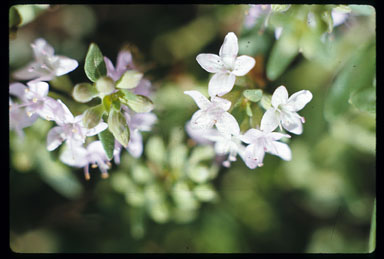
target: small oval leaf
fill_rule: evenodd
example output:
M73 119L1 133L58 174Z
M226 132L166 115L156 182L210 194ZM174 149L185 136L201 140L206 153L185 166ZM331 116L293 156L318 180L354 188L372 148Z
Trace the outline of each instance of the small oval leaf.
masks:
M106 64L105 64L103 55L99 48L95 43L91 43L88 50L85 61L84 69L87 76L92 82L96 82L97 79L103 76L106 76L107 74Z

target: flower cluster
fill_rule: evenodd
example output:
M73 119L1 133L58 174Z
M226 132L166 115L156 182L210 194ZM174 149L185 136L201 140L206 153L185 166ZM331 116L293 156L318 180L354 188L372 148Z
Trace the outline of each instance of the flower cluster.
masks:
M234 85L236 76L242 76L248 73L255 64L255 60L248 56L238 56L238 44L236 35L231 31L226 36L220 51L220 56L212 54L198 54L197 59L198 63L207 71L215 74L211 79L208 86L209 99L199 92L194 90L183 92L192 98L200 109L192 115L191 120L186 124L186 129L190 136L200 144L213 143L216 154L221 156L226 155L227 159L221 163L228 168L231 162L236 161L237 154L242 158L247 166L252 169L262 166L264 157L266 152L289 161L292 157L290 148L285 142L278 141L291 136L281 131L285 130L297 135L302 133L305 120L297 112L302 109L312 98L312 94L307 90L300 91L288 97L287 89L283 86L278 87L273 93L270 106L264 114L258 128L251 128L242 133L235 117L229 111L232 104L229 100L219 97L230 92ZM281 132L274 132L278 127Z
M82 114L74 116L66 105L59 99L55 99L49 96L49 81L66 74L77 68L78 62L67 57L54 55L54 50L44 39L38 38L32 45L35 60L23 68L13 73L14 78L22 80L30 80L25 85L19 82L10 83L9 94L15 98L9 98L10 108L10 128L16 131L19 136L23 138L23 128L29 127L39 118L55 122L56 126L48 131L46 147L48 151L53 151L64 143L64 147L60 155L60 160L68 165L76 167L84 167L85 179L90 179L89 164L92 168L99 167L103 178L108 176L107 170L111 167L110 160L114 157L116 163L120 163L119 154L123 145L135 157L139 157L143 150L142 137L140 131L149 131L158 118L151 112L152 104L149 98L151 94L151 83L146 79L142 78L142 74L135 70L130 51L123 51L119 52L116 69L108 58L101 56L101 51L91 51L98 47L91 44L87 57L89 66L85 66L87 77L94 81L94 85L86 83L77 84L73 90L73 96L76 101L83 103L87 102L96 97L100 97L104 103L88 109ZM92 64L96 59L104 61L98 65L106 67L105 74L96 75ZM99 134L99 140L88 143L85 138ZM102 117L104 113L108 114L108 121L104 122ZM106 146L110 147L110 155L106 150ZM102 139L100 133L108 137ZM105 139L113 144L109 146ZM114 137L109 137L111 132Z

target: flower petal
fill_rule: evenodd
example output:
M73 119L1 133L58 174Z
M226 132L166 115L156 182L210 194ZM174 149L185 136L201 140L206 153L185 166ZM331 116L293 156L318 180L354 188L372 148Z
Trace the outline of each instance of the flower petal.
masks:
M103 131L107 128L108 128L108 124L104 122L101 122L93 128L89 129L87 129L86 134L86 136L92 136L97 134Z
M25 92L27 88L26 86L21 83L20 83L16 82L18 83L13 83L9 85L9 92L10 94L15 96L19 98L20 100L24 100Z
M120 77L116 72L114 66L112 62L109 58L104 56L104 61L106 65L107 72L107 76L111 77L114 81L116 81L120 78L121 74Z
M60 76L68 73L72 71L77 68L78 64L79 63L75 60L67 57L61 56L56 56L58 59L58 64L55 69L55 74L56 76Z
M290 132L298 135L302 134L303 130L302 122L301 121L299 116L295 113L284 113L284 115L282 117L282 124L283 128Z
M35 82L31 81L27 83L31 92L35 93L41 98L45 97L48 95L49 87L48 83L44 82Z
M219 56L222 58L232 58L234 61L238 53L238 40L236 35L232 32L231 32L226 35L223 43L221 47L219 52Z
M63 128L58 126L57 126L55 127L54 127L48 132L47 137L47 150L50 151L54 150L60 145L61 145L64 140L64 139L61 135L63 132Z
M249 56L243 55L238 57L237 57L235 61L233 73L234 74L237 76L243 76L249 72L254 66L256 63L255 59Z
M83 167L88 164L88 160L86 158L87 151L84 147L80 146L72 145L65 145L65 149L64 150L59 157L62 162L70 166L77 167Z
M60 104L59 107L60 107L56 112L54 120L60 125L61 124L67 123L71 123L74 121L74 117L66 105L59 99L56 101Z
M219 107L225 111L227 111L229 110L231 106L231 102L228 100L223 98L217 97L212 97L211 99L212 105L213 103L215 107Z
M208 89L209 95L212 97L217 96L215 95L221 96L231 91L234 85L236 77L234 74L225 72L226 73L217 73L213 75L209 82Z
M288 99L288 93L286 87L282 85L283 86L279 86L274 92L272 96L271 101L272 106L276 108L281 104L286 104Z
M292 156L291 150L287 144L276 141L272 141L271 143L270 141L266 148L268 153L278 156L284 160L288 161L291 160Z
M191 121L191 127L201 129L207 129L212 128L215 122L213 118L208 114L205 112L201 110L197 110L192 116Z
M39 60L43 57L48 56L52 56L54 55L54 51L53 47L46 42L47 41L41 38L37 38L31 45L36 59Z
M129 142L127 148L128 152L134 157L136 158L140 157L143 151L143 145L142 136L138 130L133 130L135 131L131 131L131 134Z
M14 78L21 80L28 80L36 78L40 76L41 74L35 71L33 68L38 66L40 65L36 62L31 62L26 66L16 71L12 74Z
M196 58L196 59L200 66L208 72L213 73L215 73L222 72L224 68L224 65L221 59L218 55L212 54L199 54Z
M267 132L271 132L276 129L280 122L280 112L277 111L273 108L269 108L264 114L261 121L260 129L263 131Z
M261 166L264 158L265 152L263 147L262 146L254 145L248 145L245 150L243 155L243 159L247 166L251 169L253 169L257 167L257 166Z
M307 90L302 90L298 92L297 92L290 96L288 100L286 105L283 107L291 111L293 111L295 112L300 110L303 109L306 104L311 101L312 97L313 97L311 92Z
M242 141L249 144L253 143L257 143L258 141L264 134L263 132L257 129L253 128L251 128L244 134L239 137L241 141Z
M193 98L193 99L197 105L200 109L207 109L211 104L209 100L202 94L199 92L195 90L190 90L192 91L184 91L184 94L186 94Z
M132 130L137 129L141 131L150 131L152 127L153 124L157 121L157 117L155 114L151 113L137 113L133 115L130 123L129 124L130 128L132 128Z
M128 66L132 64L132 55L129 51L123 50L124 51L120 51L117 58L116 70L120 72L126 71L128 68Z
M227 112L224 112L217 121L215 125L220 132L224 134L231 134L238 135L240 132L240 128L234 116Z

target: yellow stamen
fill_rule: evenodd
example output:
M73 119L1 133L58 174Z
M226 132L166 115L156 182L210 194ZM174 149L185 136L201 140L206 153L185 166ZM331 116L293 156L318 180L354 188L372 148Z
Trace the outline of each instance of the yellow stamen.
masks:
M113 165L108 161L107 160L107 165L109 166Z
M78 132L77 129L73 128L72 131L73 133L77 133Z
M105 179L109 177L108 173L102 173L101 176L104 180Z
M32 99L33 103L35 103L39 100L35 97Z
M98 167L97 164L93 164L92 163L91 168L97 168Z
M30 117L32 116L32 113L28 111L26 112L29 118Z
M90 180L90 175L87 171L87 173L85 173L85 178L87 181Z

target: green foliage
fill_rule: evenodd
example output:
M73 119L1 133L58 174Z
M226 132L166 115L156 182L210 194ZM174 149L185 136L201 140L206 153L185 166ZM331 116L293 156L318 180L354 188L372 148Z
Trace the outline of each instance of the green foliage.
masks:
M111 159L113 158L113 153L115 141L113 134L107 129L98 134L98 137L102 144L108 158Z
M250 90L244 90L243 93L244 97L245 97L251 101L254 102L259 102L261 100L263 93L263 91L259 89L252 90L248 89Z
M121 77L116 83L116 87L122 89L131 89L136 87L139 83L142 78L143 74L139 72L132 70L128 70L130 71L125 72Z
M146 112L150 112L154 107L153 103L148 97L141 95L136 95L128 90L124 89L120 91L124 94L120 97L120 101L124 104L126 105L134 111L140 113Z
M109 113L108 120L108 127L109 131L113 134L114 138L122 145L127 148L130 137L130 132L125 118L123 114L118 110L112 109Z
M98 95L98 93L94 85L87 83L78 83L80 84L76 84L73 90L73 94L72 95L75 100L79 102L84 103L88 102Z
M367 104L362 105L364 106L372 111L373 107L372 102L374 98L372 90L367 90L373 88L372 86L376 65L376 47L373 40L363 47L357 50L337 76L329 92L328 97L326 100L325 109L325 115L328 120L331 121L335 119L346 111L349 106L348 100L350 100L352 94L357 90L368 89L356 94L358 96L352 96L351 102L356 104L360 107L359 102L361 97L366 98Z
M107 75L107 71L106 66L104 61L104 57L98 46L94 43L91 43L88 49L88 50L85 61L84 69L87 76L89 80L93 81L91 82L96 82L98 78L102 77Z

